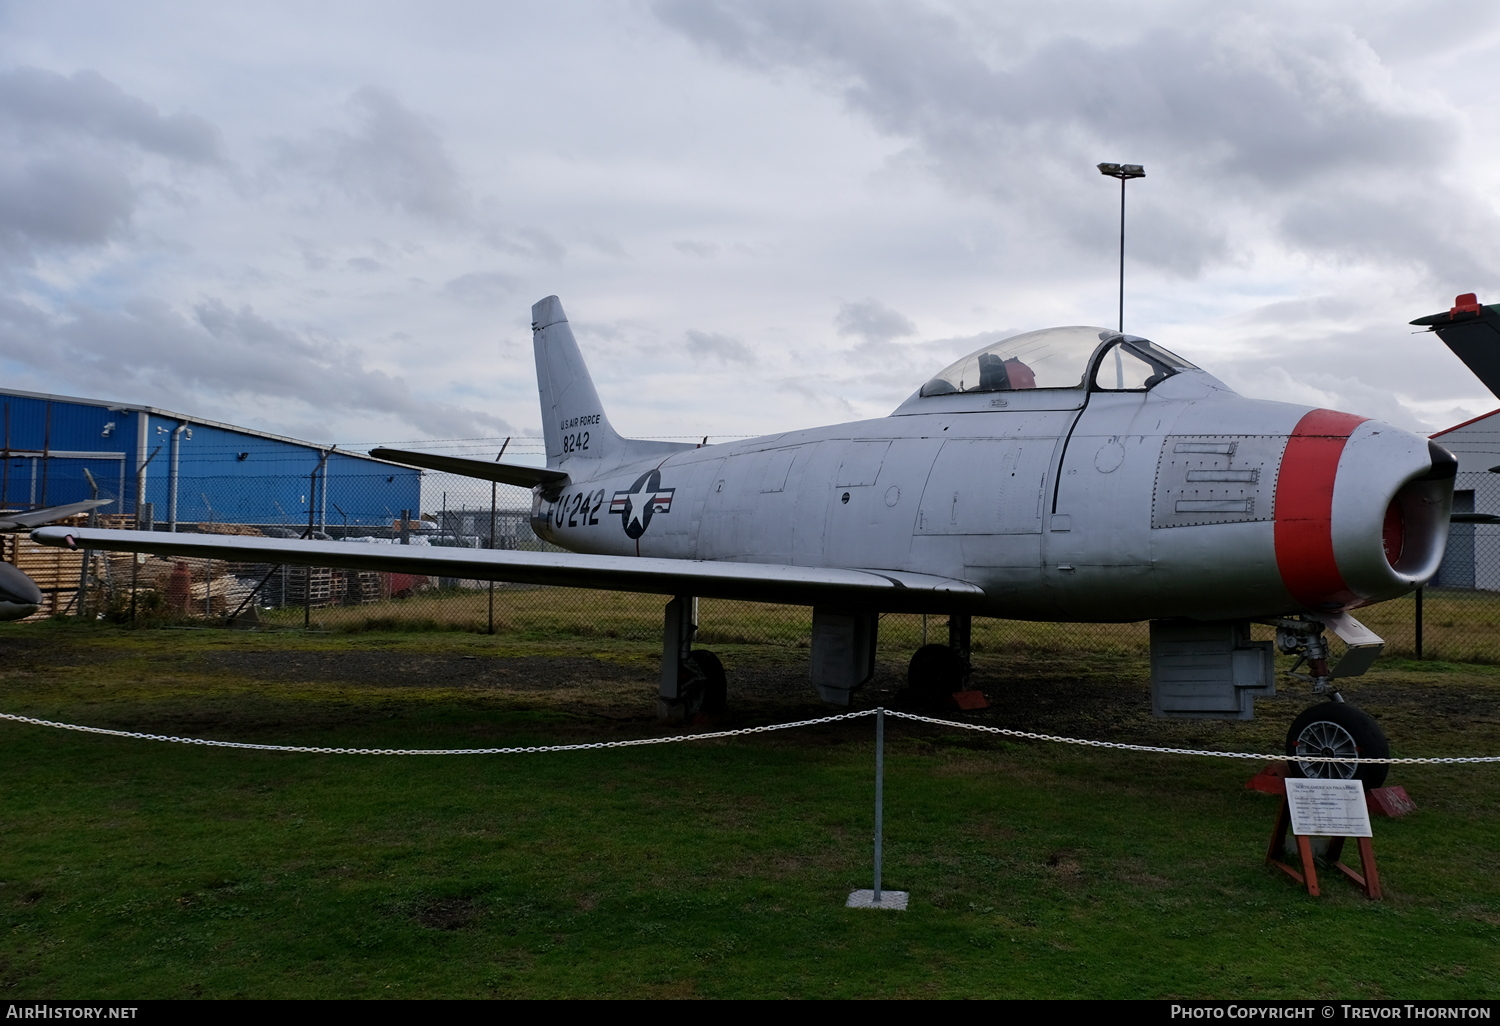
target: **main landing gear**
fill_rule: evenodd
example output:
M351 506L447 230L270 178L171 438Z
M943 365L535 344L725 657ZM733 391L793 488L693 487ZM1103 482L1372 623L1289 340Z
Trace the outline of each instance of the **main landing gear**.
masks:
M667 604L664 617L664 641L657 717L672 722L692 722L696 717L721 715L727 709L727 680L722 662L712 651L692 649L692 643L698 628L698 601L696 597L678 596Z
M948 620L949 644L927 644L918 649L909 663L906 688L901 698L907 703L919 708L935 710L947 707L955 693L964 691L971 671L970 654L972 617L968 614L953 614Z
M1310 756L1364 758L1389 758L1389 742L1373 716L1343 701L1335 681L1338 676L1351 676L1361 672L1375 656L1357 658L1354 670L1344 673L1344 661L1331 671L1328 664L1328 649L1321 621L1309 618L1277 620L1277 648L1284 654L1300 656L1290 675L1313 684L1313 693L1329 699L1307 709L1294 720L1286 735L1285 750L1288 757L1288 775L1296 777L1360 780L1367 791L1382 786L1390 770L1387 764L1324 762L1304 761ZM1296 672L1305 664L1308 673Z

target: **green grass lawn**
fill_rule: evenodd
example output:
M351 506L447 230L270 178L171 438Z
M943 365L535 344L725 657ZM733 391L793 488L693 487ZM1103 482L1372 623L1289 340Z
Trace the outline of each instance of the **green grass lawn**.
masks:
M912 892L908 913L844 909L849 890L870 885L873 722L867 720L740 739L549 755L402 759L198 749L0 723L0 988L5 998L340 997L1492 997L1500 988L1500 767L1410 767L1393 774L1421 806L1414 817L1376 821L1376 848L1389 899L1372 903L1337 878L1314 900L1261 862L1276 802L1242 787L1257 765L1005 742L962 731L888 723L885 886ZM567 743L670 734L649 717L651 643L449 633L300 636L35 624L0 636L0 710L128 729L285 744L421 748ZM1373 696L1460 692L1489 701L1500 693L1495 669L1400 663L1374 679ZM555 691L465 684L440 668L543 666L599 666L597 688L570 678ZM310 676L306 666L396 657L430 660L433 684ZM1500 739L1489 713L1410 738L1398 755L1435 745L1450 754ZM1277 728L1257 724L1161 725L1165 744L1199 736L1221 748L1260 746ZM985 664L991 689L1032 687L1049 661L996 650ZM1117 652L1092 658L1115 675L1097 685L1141 695L1140 661ZM776 670L796 653L728 647L732 674ZM796 718L817 706L765 699L729 726ZM1090 723L1095 736L1148 731L1155 720L1111 720L1107 707ZM1078 714L1038 707L1025 726L1081 730ZM245 653L279 653L276 673L225 669ZM1076 667L1051 666L1061 690L1091 658L1075 652ZM1421 721L1392 697L1385 723Z

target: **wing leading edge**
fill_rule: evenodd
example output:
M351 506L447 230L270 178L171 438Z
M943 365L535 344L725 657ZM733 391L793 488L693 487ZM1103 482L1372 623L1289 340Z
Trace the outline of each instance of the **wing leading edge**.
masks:
M958 612L980 608L986 593L973 583L951 578L906 572L581 554L360 544L231 536L51 527L33 531L32 540L46 545L253 562L290 564L483 580L806 605L845 605L894 612Z

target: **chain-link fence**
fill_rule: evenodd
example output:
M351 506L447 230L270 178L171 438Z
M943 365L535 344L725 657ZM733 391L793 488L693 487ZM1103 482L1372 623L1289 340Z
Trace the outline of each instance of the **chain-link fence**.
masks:
M48 597L37 617L76 616L147 625L186 621L315 630L441 629L512 634L536 638L614 638L655 642L661 637L663 596L508 584L454 578L109 553L86 553L36 545L23 535L5 536L0 554L32 577ZM427 510L401 511L391 520L381 508L339 507L321 524L179 522L178 531L280 537L316 536L351 543L540 550L550 548L532 533L521 490L437 474L423 489ZM1500 525L1454 525L1454 539L1434 588L1358 611L1358 618L1387 640L1387 652L1398 656L1500 664ZM1147 624L1061 624L977 619L972 628L976 652L1073 653L1083 651L1144 656L1148 648ZM805 647L810 644L812 610L806 607L708 599L700 603L701 644ZM892 658L947 636L943 617L891 613L882 618L878 640L882 654ZM98 527L136 527L134 517L95 514L91 521Z

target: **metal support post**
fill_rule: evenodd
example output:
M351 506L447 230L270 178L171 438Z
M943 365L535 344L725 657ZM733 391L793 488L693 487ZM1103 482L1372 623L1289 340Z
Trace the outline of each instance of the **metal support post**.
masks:
M1415 591L1415 650L1417 660L1424 660L1423 627L1423 599L1424 589L1420 588Z
M169 521L168 532L176 532L178 525L178 494L180 463L181 437L189 425L184 420L171 432L169 455Z
M873 882L873 902L878 905L882 899L883 804L884 726L884 709L879 707L876 711L876 755Z
M885 709L878 707L875 711L876 729L875 754L875 799L874 832L873 888L869 890L856 890L849 895L845 907L901 910L906 910L910 893L903 891L884 891L883 886L883 813L884 740Z
M88 609L88 590L89 574L93 558L93 551L86 548L83 551L78 596L78 616L86 617ZM91 491L90 499L98 500L98 485L88 468L84 468L83 473L87 480ZM94 529L97 525L98 517L97 509L89 510L87 526Z
M492 493L489 548L493 550L496 546L497 520L497 483L492 481ZM488 587L488 634L495 634L494 621L494 608L495 582L491 580ZM502 459L511 439L507 437L496 457L497 463Z
M492 482L492 496L489 541L488 546L491 550L495 549L497 517L497 483ZM494 609L495 593L495 583L492 579L488 584L488 620L487 633L491 635L495 633Z

